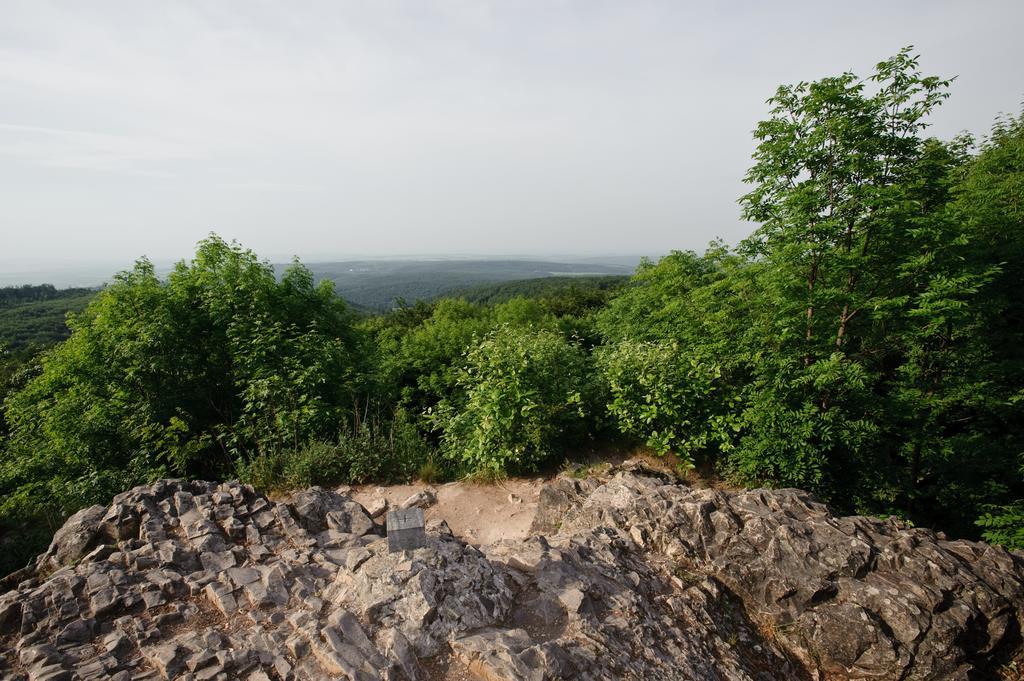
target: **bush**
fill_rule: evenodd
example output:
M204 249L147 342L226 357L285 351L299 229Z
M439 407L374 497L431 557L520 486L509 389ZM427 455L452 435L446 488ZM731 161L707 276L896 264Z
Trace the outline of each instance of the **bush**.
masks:
M598 351L598 362L609 391L608 412L622 433L641 438L659 454L676 453L686 464L693 465L693 454L712 446L725 447L730 440L735 419L722 409L728 402L722 398L721 371L716 364L686 355L677 343L671 341L649 342L626 340Z
M69 514L87 504L157 476L219 477L231 472L234 460L298 446L310 440L333 439L353 418L352 407L360 387L363 357L351 314L327 282L315 286L310 272L296 263L278 279L272 266L236 245L212 236L200 244L193 262L180 262L164 281L158 278L152 264L142 259L133 270L122 273L70 322L71 338L40 355L41 372L5 400L5 416L10 432L0 474L0 497L42 485L59 491L60 514ZM82 487L86 494L69 494L66 490Z
M539 465L560 455L565 444L585 435L593 393L587 357L578 346L552 331L514 328L504 324L486 336L466 353L466 365L459 373L457 384L464 394L457 403L455 397L441 402L436 413L435 425L442 433L442 447L445 457L466 472L500 474L537 470Z
M265 491L276 491L319 485L358 484L371 481L392 482L407 481L420 473L431 460L431 450L412 423L400 412L387 428L375 423L339 437L336 442L313 441L294 449L284 449L262 454L249 461L239 462L237 471L239 479Z
M431 306L423 304L401 308L384 317L367 320L361 326L372 337L376 353L376 370L377 394L384 400L394 402L412 414L421 414L435 409L439 403L459 391L457 384L464 354L475 339L504 324L519 328L558 328L558 321L546 311L539 301L517 297L495 306L476 304L457 299L444 299Z

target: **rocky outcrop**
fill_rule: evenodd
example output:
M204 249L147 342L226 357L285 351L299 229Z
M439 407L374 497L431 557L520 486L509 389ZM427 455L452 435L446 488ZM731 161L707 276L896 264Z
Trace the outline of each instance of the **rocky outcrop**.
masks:
M369 512L344 494L313 488L276 503L237 483L163 481L122 494L108 508L92 507L72 517L36 565L36 575L0 597L0 677L14 679L408 679L736 679L979 679L996 677L1019 651L1024 565L1017 556L981 543L947 541L935 533L868 518L836 518L810 496L793 490L729 492L695 489L639 473L622 471L602 480L559 477L543 490L533 538L474 547L453 536L443 521L429 525L427 548L389 554L383 529Z

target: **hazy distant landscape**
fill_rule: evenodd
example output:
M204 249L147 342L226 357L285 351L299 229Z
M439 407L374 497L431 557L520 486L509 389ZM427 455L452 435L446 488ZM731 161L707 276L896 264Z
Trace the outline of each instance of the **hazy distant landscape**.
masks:
M636 258L632 265L582 262L556 262L540 260L372 260L307 264L316 280L327 279L333 281L339 295L358 308L379 311L390 309L398 298L410 303L420 300L430 300L444 296L456 295L461 291L487 284L554 277L564 278L618 275L626 276L632 273L640 258ZM286 266L274 265L279 272Z
M324 279L334 282L337 294L358 311L371 314L386 312L400 303L409 304L445 297L460 297L475 302L503 302L515 296L527 296L568 287L603 288L626 281L641 258L629 256L600 262L559 262L543 260L442 260L366 260L312 263L307 266L317 282ZM65 319L68 312L80 312L103 286L99 283L82 286L64 287L61 271L40 270L34 275L48 280L45 285L20 281L0 287L0 344L16 349L31 345L46 345L64 338L69 334ZM116 272L92 275L84 268L77 271L75 281L109 282ZM274 268L279 277L289 265L276 263Z

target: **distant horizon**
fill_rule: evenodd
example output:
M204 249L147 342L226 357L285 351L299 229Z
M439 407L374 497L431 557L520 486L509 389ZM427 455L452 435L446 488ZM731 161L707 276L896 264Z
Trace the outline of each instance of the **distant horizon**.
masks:
M58 259L54 262L0 259L0 287L50 284L58 288L90 288L102 286L118 273L130 268L143 255L130 260L118 259L79 261ZM635 253L591 255L579 254L494 254L443 254L357 255L345 257L299 258L300 263L307 266L371 262L409 263L476 262L500 261L505 262L537 262L557 264L593 265L613 265L634 269L643 257L656 260L669 253L653 254ZM192 260L190 255L182 258L159 259L149 258L159 274L167 273L178 262ZM260 259L278 267L289 265L293 257L275 256L265 257L257 252ZM17 262L30 263L18 266Z

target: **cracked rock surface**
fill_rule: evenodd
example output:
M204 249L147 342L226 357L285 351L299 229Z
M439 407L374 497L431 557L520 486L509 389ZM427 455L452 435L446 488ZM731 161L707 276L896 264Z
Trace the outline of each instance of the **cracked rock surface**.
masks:
M428 526L428 547L390 554L382 525L348 495L312 488L275 503L242 484L165 480L120 494L109 507L86 508L68 520L29 577L0 597L0 679L250 679L254 681L305 679L405 680L690 679L762 681L798 679L989 679L1008 673L1020 652L1021 609L1024 604L1024 562L1019 556L981 543L947 540L932 532L868 518L833 516L809 495L793 490L727 492L686 487L640 471L620 470L602 480L559 477L543 488L532 537L475 548L454 537L442 521Z

